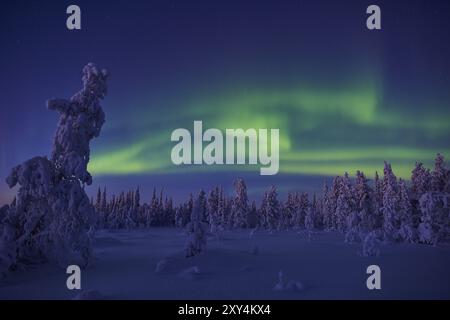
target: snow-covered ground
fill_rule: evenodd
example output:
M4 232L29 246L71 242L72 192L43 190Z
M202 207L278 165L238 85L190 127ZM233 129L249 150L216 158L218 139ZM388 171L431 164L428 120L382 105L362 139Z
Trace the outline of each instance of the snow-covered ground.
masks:
M345 244L340 234L322 232L313 234L310 243L304 233L258 231L251 237L249 230L224 232L217 238L209 237L206 252L194 257L185 258L183 249L187 237L181 229L154 228L149 230L129 231L101 231L97 233L95 245L95 260L89 268L82 271L81 286L85 296L116 299L450 299L450 245L432 246L409 244L382 245L380 257L363 257L358 254L362 247L357 244ZM30 298L35 299L71 299L79 295L80 291L69 291L66 287L67 275L63 269L50 265L41 265L29 270L16 272L0 281L0 299ZM366 267L372 264L380 265L381 271L381 290L368 290L366 286ZM285 281L295 283L290 290L274 291L281 269Z

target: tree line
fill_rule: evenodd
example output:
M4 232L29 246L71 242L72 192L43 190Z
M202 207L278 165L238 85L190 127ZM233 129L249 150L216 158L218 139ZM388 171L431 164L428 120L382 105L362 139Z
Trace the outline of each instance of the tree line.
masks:
M360 242L370 233L376 233L377 237L385 241L400 242L417 242L433 244L448 240L450 223L449 213L450 187L450 171L446 168L443 155L437 154L433 170L425 168L422 163L417 161L409 183L395 175L390 164L385 161L382 178L376 172L373 181L369 181L363 172L358 171L353 179L346 173L342 176L336 176L329 186L325 181L321 195L311 195L305 192L289 192L285 201L280 201L276 186L271 186L264 194L259 204L248 199L246 182L241 178L237 178L234 183L234 194L228 197L221 187L217 186L208 192L202 190L195 196L191 194L187 200L175 206L171 198L164 194L162 190L158 193L155 188L149 203L141 203L140 188L107 199L106 188L98 191L96 199L90 199L97 213L97 227L109 229L129 229L155 227L186 227L191 221L195 202L199 208L194 216L212 232L240 228L256 228L270 230L304 230L310 233L316 230L337 231L343 233L347 242Z

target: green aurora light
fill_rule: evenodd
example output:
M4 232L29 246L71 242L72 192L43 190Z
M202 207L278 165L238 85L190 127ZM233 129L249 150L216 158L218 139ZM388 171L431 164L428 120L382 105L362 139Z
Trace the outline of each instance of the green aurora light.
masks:
M90 171L96 175L107 175L174 172L213 170L259 170L257 165L247 166L176 166L171 163L170 154L173 143L169 140L172 130L182 127L192 130L193 120L202 120L205 128L212 127L221 129L232 128L280 128L280 172L289 173L333 176L342 174L346 171L353 173L357 170L362 170L369 176L382 169L383 160L390 161L397 175L409 179L415 160L430 164L437 151L448 155L450 114L428 107L428 113L419 116L402 112L403 108L383 108L384 102L380 87L372 83L365 86L353 86L343 90L310 88L305 84L289 89L231 90L229 94L197 99L192 99L185 104L176 106L176 110L168 108L164 111L154 111L135 119L145 129L142 136L121 146L95 152L89 165ZM436 145L430 145L429 141L441 141ZM115 122L112 126L120 126L121 122Z

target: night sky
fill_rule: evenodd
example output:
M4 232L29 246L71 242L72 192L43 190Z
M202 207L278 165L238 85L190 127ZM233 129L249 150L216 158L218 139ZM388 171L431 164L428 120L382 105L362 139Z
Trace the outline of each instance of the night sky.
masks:
M108 97L102 102L106 115L106 121L100 137L92 141L90 170L95 180L90 192L100 185L108 185L113 192L141 185L147 192L155 186L180 195L219 183L230 183L239 174L251 179L254 192L272 182L286 189L305 187L311 178L338 175L346 171L353 175L358 168L370 176L382 168L384 159L390 161L397 175L408 179L416 159L430 165L437 151L450 158L450 1L312 1L193 1L3 1L0 13L0 102L0 203L10 200L12 192L3 181L11 168L36 155L49 155L58 115L45 109L45 100L54 97L68 98L81 88L81 68L90 61L111 72ZM192 130L193 120L202 120L205 128L280 128L280 174L274 177L260 177L258 166L174 166L170 159L171 144L170 135L176 127ZM71 4L80 5L82 13L82 31L66 30L66 7ZM377 3L382 9L382 30L371 31L366 28L366 7Z

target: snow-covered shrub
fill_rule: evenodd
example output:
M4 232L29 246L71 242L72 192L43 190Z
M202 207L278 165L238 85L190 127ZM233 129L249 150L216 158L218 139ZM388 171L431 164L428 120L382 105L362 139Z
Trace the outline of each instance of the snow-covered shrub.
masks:
M305 287L302 282L298 281L291 280L287 281L284 280L284 275L282 270L280 270L278 274L278 282L275 284L274 289L276 291L280 291L297 292L302 291L306 288Z
M380 236L378 230L374 230L374 231L369 232L365 237L362 244L362 250L361 254L364 256L377 256L380 254L379 245L380 241L379 240Z
M361 219L357 212L353 211L354 212L351 212L347 218L347 227L345 235L345 242L348 243L360 242L361 241L360 230Z
M285 286L285 282L283 272L281 269L278 274L278 282L275 284L274 289L276 291L280 291L284 290Z
M198 266L192 266L180 272L179 276L186 279L193 280L194 280L200 276L201 274L200 270Z
M1 268L11 270L21 265L51 261L55 261L61 264L76 264L86 267L91 256L91 239L88 233L89 229L95 222L94 209L83 188L84 184L90 184L92 180L87 168L90 153L89 144L91 139L98 136L104 121L104 115L99 102L106 93L106 71L100 71L92 64L88 64L83 70L83 89L69 100L55 99L47 101L49 109L59 111L60 117L54 140L51 161L44 157L35 157L12 169L6 180L10 188L20 185L16 199L7 210L2 210L3 218L0 225L0 250Z

